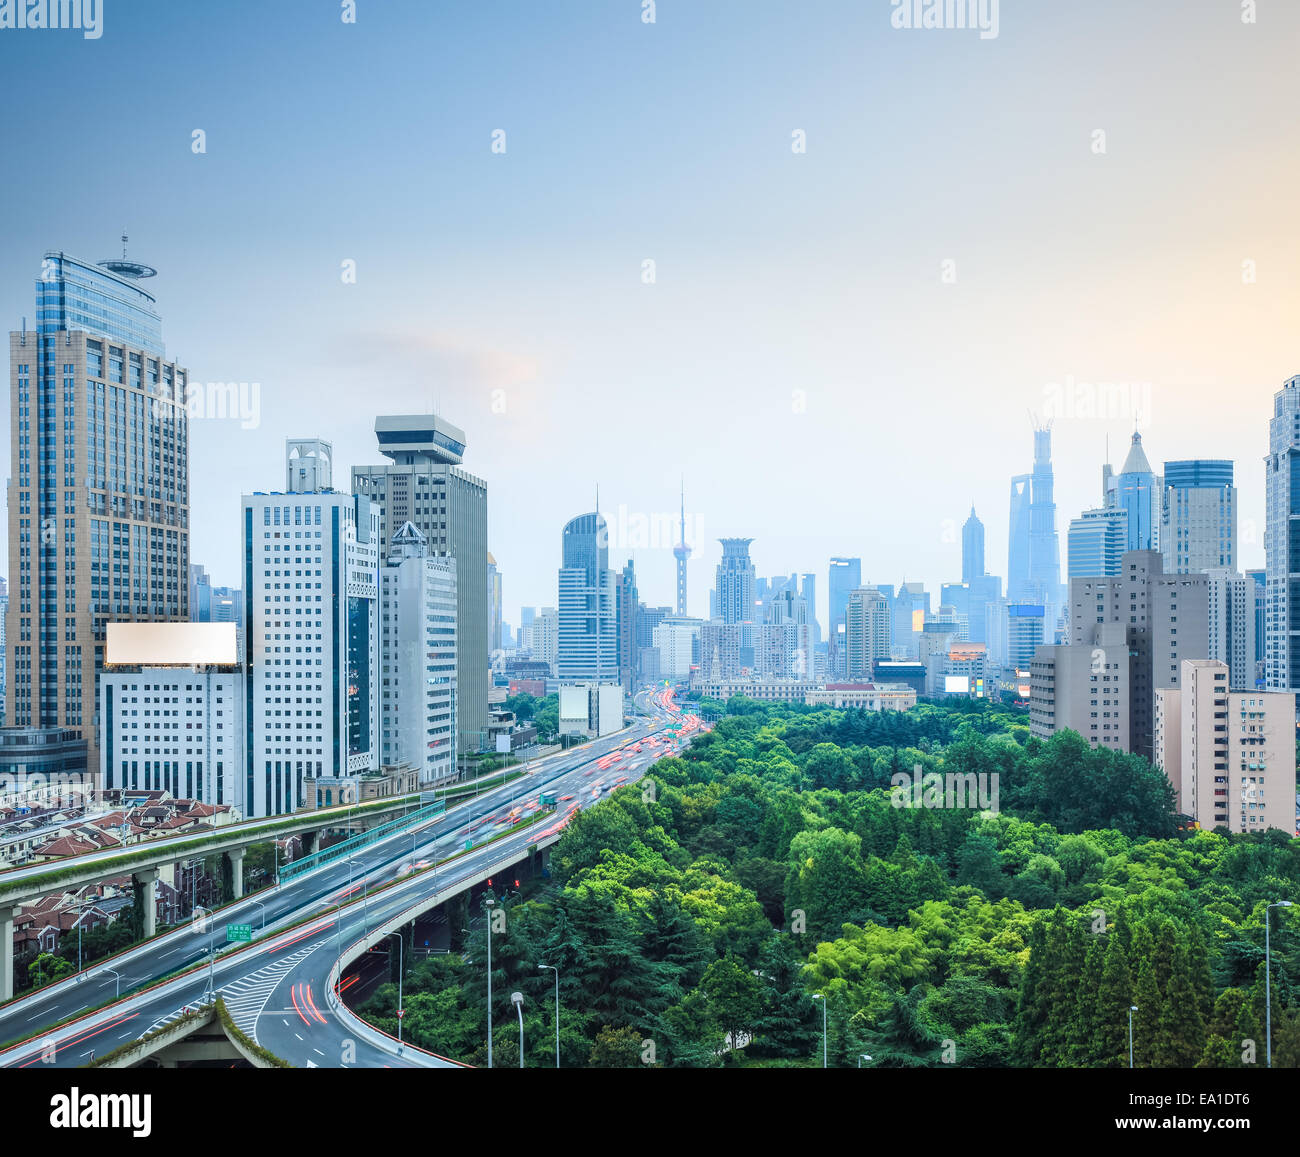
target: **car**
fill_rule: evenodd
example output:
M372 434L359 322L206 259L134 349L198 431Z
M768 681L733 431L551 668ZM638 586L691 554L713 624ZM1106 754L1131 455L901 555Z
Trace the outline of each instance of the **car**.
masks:
M575 798L573 794L568 794L560 797L561 801L569 801Z

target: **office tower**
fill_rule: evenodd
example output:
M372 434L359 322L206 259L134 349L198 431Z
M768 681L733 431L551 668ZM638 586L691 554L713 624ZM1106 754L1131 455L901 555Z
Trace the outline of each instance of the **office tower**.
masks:
M1266 483L1266 608L1265 685L1268 690L1289 690L1300 693L1300 509L1300 374L1286 381L1274 397L1274 413L1269 426L1269 454L1265 461Z
M418 771L420 785L434 785L456 775L455 715L457 659L456 652L457 564L449 555L430 557L425 536L409 521L393 536L380 571L381 757L384 768L404 764Z
M828 668L832 674L843 674L843 663L844 624L849 591L861 588L861 559L852 557L832 557L829 562L828 590L827 655Z
M489 660L502 650L502 579L493 555L489 552L486 557L486 574L487 588Z
M1043 603L1048 632L1054 631L1062 596L1060 573L1059 545L1055 521L1054 476L1051 458L1051 423L1034 428L1034 461L1032 474L1013 477L1011 488L1007 597L1012 603Z
M803 596L799 594L792 581L771 597L765 613L765 622L754 627L754 673L760 677L810 679L815 675L815 657L814 629L809 607Z
M1106 505L1127 511L1128 521L1127 551L1140 551L1160 550L1160 526L1162 506L1162 490L1161 479L1151 468L1142 446L1141 435L1134 431L1129 452L1118 474L1106 474Z
M376 769L379 761L379 620L378 613L381 512L367 497L327 490L245 495L242 501L246 649L245 714L250 730L243 789L237 796L247 818L294 811L302 797L303 777L341 777ZM290 476L328 484L328 471L310 470ZM303 443L289 442L289 458Z
M849 593L845 616L845 674L848 679L870 679L876 662L889 659L891 654L891 609L885 596L876 589L860 588Z
M202 565L191 563L189 567L189 609L191 621L198 622L210 621L211 587L210 577Z
M692 549L686 542L686 536L684 514L684 478L681 489L680 531L678 541L673 551L676 562L676 612L678 616L686 616L688 612L687 607L687 565Z
M962 527L962 582L968 584L985 574L985 532L983 524L976 515L973 504L970 515Z
M724 623L716 619L701 625L699 643L699 679L704 680L732 679L752 672L753 660L752 636L748 645L744 633L746 624L734 623Z
M1219 660L1183 660L1181 686L1156 691L1153 763L1162 768L1177 793L1179 810L1207 829L1225 827L1234 832L1263 831L1273 827L1292 835L1295 829L1295 699L1291 693L1235 692L1230 689L1228 667Z
M10 726L68 728L87 740L89 768L98 769L100 736L97 718L106 621L185 621L188 617L189 533L187 371L166 359L155 299L138 284L156 271L124 257L92 265L62 252L49 251L36 284L36 328L11 333L11 477L8 490L11 607L6 630L7 722Z
M1129 711L1131 751L1151 759L1154 691L1177 685L1182 658L1204 658L1209 651L1208 583L1205 575L1164 575L1158 551L1126 552L1119 576L1107 578L1076 578L1070 584L1070 645L1105 652L1106 662L1120 661L1099 639L1099 628L1108 624L1125 626L1125 661L1129 663Z
M674 616L664 618L653 627L652 645L658 656L657 677L677 682L689 680L699 647L700 632L703 625L700 620Z
M1116 622L1096 625L1091 646L1039 645L1030 664L1030 734L1045 739L1060 730L1071 729L1083 736L1092 747L1103 747L1125 752L1132 751L1131 722L1131 668L1125 625Z
M1266 571L1262 569L1245 571L1246 575L1252 582L1252 589L1255 618L1254 650L1255 680L1252 686L1262 686L1265 651L1267 594Z
M286 459L286 493L313 493L332 489L332 444L318 438L288 440Z
M637 682L636 664L637 654L636 631L639 600L633 561L629 559L622 571L615 576L617 657L620 680L625 690L630 692L635 689Z
M1252 690L1255 686L1255 653L1256 647L1255 582L1246 576L1225 568L1213 568L1203 572L1207 583L1207 620L1208 644L1205 657L1224 662L1230 668L1230 686L1232 690Z
M1111 577L1119 574L1122 557L1127 549L1128 533L1128 512L1121 507L1105 507L1083 511L1080 517L1071 521L1068 530L1068 575L1070 579L1085 577Z
M977 577L969 583L968 609L967 613L969 638L972 643L989 643L987 630L987 609L989 605L998 603L1002 596L1002 584L1000 576L986 574Z
M922 583L913 581L901 584L891 606L893 647L906 657L917 657L919 637L924 628L925 617L930 612L930 598Z
M719 540L723 548L723 554L716 571L717 618L727 624L753 622L755 603L755 568L749 557L750 538L729 538Z
M106 670L101 679L103 734L100 773L104 788L170 792L176 798L194 799L203 804L244 808L242 789L246 763L245 674L235 666L211 665L202 667L144 666L134 671Z
M1237 492L1233 482L1234 466L1230 460L1185 460L1165 463L1164 470L1159 539L1165 573L1197 573L1217 568L1236 569Z
M563 682L613 682L619 679L615 577L608 567L608 536L605 519L597 511L572 518L564 528L562 538L562 564L558 576L558 629L557 677Z
M558 656L559 616L556 608L541 608L533 625L533 659L546 663L550 666L552 678L555 676Z
M457 740L461 751L482 749L487 743L490 636L487 584L470 578L487 574L487 490L485 482L460 467L466 449L464 432L435 414L377 417L375 428L380 452L391 461L385 465L352 468L353 491L369 497L383 509L382 544L387 545L400 527L409 520L426 538L431 555L450 554L457 562L457 594Z
M820 623L817 617L816 575L812 573L805 573L800 576L801 581L799 591L805 602L813 636L814 646L820 645L821 641Z
M537 608L529 606L520 608L520 623L521 627L528 627L532 626L535 620L537 612Z
M1047 640L1047 609L1043 604L1013 603L1006 606L1006 639L1005 664L1012 669L1019 671L1029 671L1038 648Z

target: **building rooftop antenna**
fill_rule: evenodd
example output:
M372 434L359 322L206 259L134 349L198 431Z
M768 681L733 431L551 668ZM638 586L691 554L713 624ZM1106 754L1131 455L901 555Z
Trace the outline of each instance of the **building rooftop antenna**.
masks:
M130 279L142 279L156 276L157 272L155 268L139 262L128 260L127 255L127 247L128 237L124 229L121 238L123 247L121 259L113 258L97 263L102 267L122 277Z

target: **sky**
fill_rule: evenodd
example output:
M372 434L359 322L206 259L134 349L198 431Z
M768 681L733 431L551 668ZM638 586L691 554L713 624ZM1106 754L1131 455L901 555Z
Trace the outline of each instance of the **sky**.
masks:
M860 555L865 582L954 581L960 576L960 527L973 504L986 526L989 571L1005 575L1009 478L1032 468L1031 415L1052 419L1063 574L1067 521L1100 501L1102 461L1122 462L1136 424L1152 464L1196 456L1236 460L1244 567L1263 566L1263 462L1273 392L1300 369L1300 108L1293 73L1300 9L1292 0L1095 0L1075 4L1000 0L996 38L969 28L894 28L891 0L659 0L651 15L640 0L355 0L286 0L212 4L103 0L100 32L0 28L1 154L0 315L12 330L33 316L34 281L47 248L98 261L121 251L150 264L168 352L200 383L249 382L245 419L209 412L191 422L191 556L220 583L237 584L240 494L283 487L283 439L319 436L334 442L336 484L347 485L350 465L375 462L374 416L435 409L467 432L465 467L489 483L489 544L503 574L505 620L518 624L520 606L554 605L562 524L597 501L611 523L611 566L633 557L646 603L673 602L672 539L648 529L676 513L682 476L691 542L690 613L705 615L722 537L751 537L758 575L815 572L824 623L828 557Z

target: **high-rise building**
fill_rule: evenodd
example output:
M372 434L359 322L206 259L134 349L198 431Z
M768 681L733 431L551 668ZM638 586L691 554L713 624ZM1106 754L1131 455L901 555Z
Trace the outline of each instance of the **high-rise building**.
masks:
M1274 827L1292 835L1296 827L1294 810L1296 709L1292 694L1230 690L1228 667L1219 660L1183 660L1181 685L1156 691L1153 763L1162 768L1177 793L1179 810L1207 829L1224 827L1234 832L1260 832Z
M1254 653L1255 681L1251 686L1262 687L1266 631L1267 601L1266 571L1261 569L1245 571L1246 577L1251 580L1251 584L1255 617L1255 648Z
M242 501L246 649L245 716L250 731L240 804L248 818L294 811L303 796L303 778L341 777L378 768L381 746L379 732L379 580L381 511L365 497L330 490L330 471L324 466L295 477L323 486L319 491L247 494Z
M1068 557L1067 570L1069 579L1084 577L1108 577L1118 575L1128 539L1128 513L1120 507L1104 507L1083 511L1080 517L1071 521L1068 530Z
M11 332L11 478L8 486L10 598L6 636L6 723L11 726L72 729L87 740L89 768L99 768L99 686L107 621L184 621L188 619L189 529L187 371L166 359L154 298L139 285L156 271L124 257L92 265L60 251L46 252L36 288L36 330Z
M1120 623L1098 624L1092 635L1093 646L1044 645L1037 648L1030 666L1030 734L1045 739L1060 730L1071 729L1083 736L1092 747L1103 747L1126 752L1132 750L1131 723L1131 690L1132 666L1126 642L1126 627Z
M1012 603L1006 606L1006 640L1005 663L1010 669L1029 672L1036 652L1047 638L1047 613L1044 604Z
M557 677L563 682L617 682L619 674L615 577L608 567L608 534L605 519L598 511L572 518L564 527L562 538L562 563L558 577L558 632Z
M1300 374L1285 381L1274 397L1274 413L1269 426L1269 453L1265 460L1266 484L1266 527L1265 531L1266 579L1265 686L1268 690L1290 690L1300 694Z
M1188 460L1165 462L1159 538L1166 573L1198 573L1212 569L1236 570L1237 492L1233 482L1234 467L1231 460Z
M620 680L625 690L630 693L635 689L637 681L637 619L639 598L633 561L629 559L622 571L615 575L617 656Z
M541 608L533 625L533 657L536 661L548 663L553 677L555 675L558 656L559 616L556 608Z
M1130 751L1151 759L1154 698L1157 689L1178 685L1181 661L1185 658L1204 658L1209 652L1208 583L1205 575L1165 575L1158 551L1126 552L1119 576L1104 578L1075 578L1070 585L1070 645L1090 649L1107 663L1120 661L1100 639L1100 627L1117 624L1125 626L1124 662L1128 663Z
M380 453L391 461L386 465L353 467L352 476L353 491L368 497L383 509L382 543L386 546L404 523L409 521L426 537L428 550L433 555L450 554L457 562L457 717L457 739L461 750L479 750L487 744L490 623L487 582L472 581L471 576L487 574L487 484L461 467L466 447L466 433L440 417L429 414L378 417L375 426Z
M676 562L676 614L682 618L688 614L687 603L687 564L692 551L686 540L684 509L684 478L681 489L680 530L678 541L673 551Z
M964 524L962 532L962 582L968 584L985 574L985 532L983 523L979 520L972 504L970 516Z
M502 650L502 621L503 605L502 578L493 555L489 552L487 556L487 595L489 634L489 660Z
M1032 474L1013 477L1011 487L1007 598L1014 603L1041 603L1045 609L1044 615L1047 631L1053 632L1062 598L1059 546L1055 520L1054 477L1051 456L1051 423L1034 428L1034 461Z
M850 680L871 678L875 663L891 658L891 609L888 601L882 593L872 588L861 588L849 592L845 618L845 674Z
M699 649L699 639L702 623L697 619L668 616L657 623L653 629L652 645L658 654L658 677L676 682L690 679L694 662Z
M1134 431L1128 454L1118 474L1107 474L1106 505L1123 509L1127 514L1128 533L1126 551L1143 551L1160 550L1160 526L1162 506L1162 487L1160 477L1154 473L1144 452L1140 434Z
M1207 620L1208 642L1206 657L1224 662L1230 668L1230 685L1232 690L1249 690L1255 688L1255 583L1246 576L1225 568L1213 568L1203 572L1207 582Z
M0 578L0 728L5 724L7 669L7 656L5 644L5 624L8 608L8 591L6 578Z
M440 783L456 775L455 709L456 705L456 562L451 556L429 557L425 536L408 521L394 535L380 571L380 680L381 758L384 767L404 764L418 771L421 785Z
M821 641L820 623L817 617L817 609L816 586L817 576L812 573L804 573L800 576L801 580L799 592L805 602L812 631L814 646L820 645Z
M845 557L832 557L829 562L828 587L827 658L829 670L834 674L843 674L844 623L849 592L861 588L861 558Z
M749 555L750 538L729 538L719 540L723 548L723 554L716 571L717 617L727 624L750 622L754 620L755 596L755 569Z

